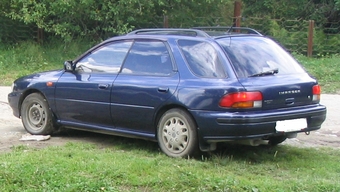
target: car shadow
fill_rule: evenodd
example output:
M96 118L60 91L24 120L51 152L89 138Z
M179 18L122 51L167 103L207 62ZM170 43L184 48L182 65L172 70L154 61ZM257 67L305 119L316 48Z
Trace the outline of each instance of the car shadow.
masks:
M152 141L140 139L130 138L118 136L105 134L91 132L78 130L68 129L54 135L53 134L53 138L58 138L67 142L87 142L95 145L100 148L113 148L121 150L146 150L150 152L159 154L160 150L157 143Z
M235 161L246 162L250 164L255 164L270 161L282 161L277 157L281 157L288 154L293 155L300 156L299 152L293 151L291 147L284 145L272 146L266 145L254 146L250 146L235 144L222 143L218 145L216 150L212 152L201 152L195 156L189 159L195 159L199 161L219 161L222 165L224 161L225 162ZM157 142L139 139L116 136L104 134L90 132L75 130L68 130L57 134L52 137L56 138L57 137L65 142L87 142L95 145L101 149L111 149L128 151L132 151L136 150L141 151L145 151L151 154L155 155L162 154Z

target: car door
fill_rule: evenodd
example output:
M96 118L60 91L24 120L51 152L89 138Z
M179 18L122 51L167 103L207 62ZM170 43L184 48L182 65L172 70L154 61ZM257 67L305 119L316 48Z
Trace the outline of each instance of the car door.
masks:
M133 41L120 41L105 44L91 51L82 58L75 62L76 68L74 72L65 72L58 81L55 94L57 111L58 117L64 125L90 127L103 126L112 128L114 126L110 114L110 101L112 85L119 71L129 49Z
M179 82L179 76L173 65L172 58L168 51L167 44L161 41L139 40L136 39L130 50L123 65L121 73L117 77L114 83L111 98L111 111L112 117L117 129L123 129L127 131L146 133L154 133L154 115L157 109L172 96L176 89Z

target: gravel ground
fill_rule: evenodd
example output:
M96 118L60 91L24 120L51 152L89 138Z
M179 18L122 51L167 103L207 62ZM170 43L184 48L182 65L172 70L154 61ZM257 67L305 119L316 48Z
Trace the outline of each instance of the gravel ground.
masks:
M70 141L84 141L91 142L102 145L107 145L114 136L110 136L98 134L90 134L75 132L64 135L54 136L50 139L46 141L22 141L18 140L27 133L21 124L21 120L12 115L12 111L8 104L7 96L11 88L9 87L0 86L0 152L10 151L13 146L21 145L25 145L37 148L54 145L62 145ZM340 95L323 94L321 97L321 103L327 106L327 117L325 122L323 123L322 128L317 131L311 132L309 136L303 133L298 134L297 138L292 139L288 139L282 144L292 145L302 147L328 147L340 149L340 116L338 112L340 108Z

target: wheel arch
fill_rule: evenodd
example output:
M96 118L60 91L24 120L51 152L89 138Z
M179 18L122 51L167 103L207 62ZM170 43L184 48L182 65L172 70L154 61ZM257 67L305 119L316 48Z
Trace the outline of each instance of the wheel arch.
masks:
M187 112L190 116L194 122L197 130L198 132L198 128L197 123L195 119L188 109L185 107L181 105L175 104L172 104L164 106L158 110L155 116L154 121L154 129L157 137L157 129L158 123L163 114L167 111L171 109L176 109L174 108L180 109Z
M29 89L24 92L22 94L19 101L19 107L18 105L19 112L19 116L21 116L21 110L22 104L26 97L29 95L33 93L38 93L40 94L46 99L45 95L40 91L36 89Z
M155 138L157 138L158 131L157 130L158 123L163 114L167 111L175 108L180 109L187 112L187 113L192 119L195 124L196 129L197 133L198 144L201 151L212 151L216 150L216 143L209 143L205 142L200 131L200 127L199 129L198 124L196 121L196 120L190 111L185 107L181 105L175 104L172 104L164 106L163 107L159 109L155 117L154 122Z
M159 110L158 111L155 117L154 123L155 131L155 137L159 145L163 152L172 157L179 157L194 156L198 154L199 154L199 150L201 145L201 138L199 137L200 133L199 132L200 130L196 121L196 120L189 110L185 107L181 105L176 104L172 104L170 105L164 106ZM175 152L169 152L173 150L168 149L164 143L163 139L159 138L160 137L162 133L158 132L164 128L162 128L158 129L158 125L161 120L163 126L164 120L162 117L164 114L167 120L167 113L170 109L172 114L176 113L179 115L183 116L184 120L186 121L186 125L189 126L187 130L193 130L195 136L190 139L190 143L187 139L187 143L185 149L180 152L185 154L178 155L180 154ZM180 142L177 139L176 137L176 141L176 142ZM174 128L171 129L174 130ZM177 135L179 134L178 132Z

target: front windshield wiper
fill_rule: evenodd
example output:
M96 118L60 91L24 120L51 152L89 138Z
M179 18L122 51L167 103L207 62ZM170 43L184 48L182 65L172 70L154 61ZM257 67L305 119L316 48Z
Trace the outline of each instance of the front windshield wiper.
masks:
M274 68L276 69L273 69L266 71L258 73L253 74L248 77L255 77L269 75L273 75L278 73L279 72L278 68Z

